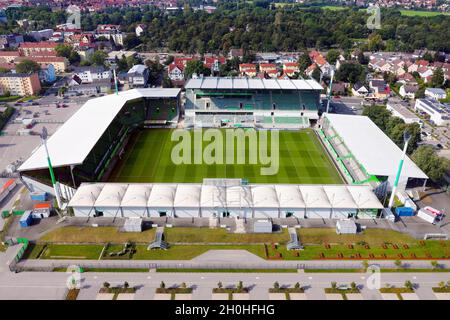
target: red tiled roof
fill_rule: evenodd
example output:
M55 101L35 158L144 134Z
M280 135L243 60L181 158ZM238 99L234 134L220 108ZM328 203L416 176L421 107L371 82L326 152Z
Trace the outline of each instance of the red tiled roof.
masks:
M0 51L0 56L10 57L19 56L20 56L20 53L17 51Z
M20 43L20 48L55 48L58 44L54 42L44 41L40 42L26 42Z

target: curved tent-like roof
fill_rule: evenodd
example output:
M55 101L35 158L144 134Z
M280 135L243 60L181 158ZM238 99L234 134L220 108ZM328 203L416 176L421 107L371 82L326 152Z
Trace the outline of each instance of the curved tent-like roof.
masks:
M226 189L225 187L210 185L203 185L201 191L201 197L200 206L203 208L224 208L227 206L226 199Z
M103 184L93 183L95 184L84 184L78 188L78 190L70 201L69 204L70 207L93 207L96 201L104 186Z
M152 191L148 199L147 206L150 207L154 207L158 208L161 207L165 208L169 207L172 208L174 204L174 200L177 188L177 184L155 184L152 189Z
M119 184L113 183L115 184L105 184L95 203L95 207L119 207L121 204L124 195L127 189L128 185L126 184Z
M176 194L174 200L174 207L198 208L200 205L201 185L189 184L180 184L177 188Z
M257 186L252 186L251 189L252 193L253 205L256 208L278 208L279 206L278 198L274 186L270 185L259 185Z
M292 209L297 208L305 208L305 203L304 201L298 185L275 185L275 189L277 194L280 207Z
M306 205L306 207L311 208L311 207L318 208L328 208L332 207L325 192L324 191L322 186L316 185L305 185L299 187L304 201Z
M128 207L132 208L133 207L138 208L147 207L147 201L150 195L152 189L152 185L144 184L130 184L121 202L121 207Z

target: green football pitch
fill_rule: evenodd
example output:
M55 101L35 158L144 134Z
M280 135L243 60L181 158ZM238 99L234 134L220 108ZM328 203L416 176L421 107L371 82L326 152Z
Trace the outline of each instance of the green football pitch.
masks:
M249 183L260 183L313 184L342 184L343 182L337 170L313 131L309 129L298 131L279 131L279 168L277 173L273 175L262 175L260 169L269 165L255 164L216 164L212 165L202 164L186 164L176 165L171 161L172 148L179 143L171 141L172 129L148 129L136 132L131 138L122 157L113 170L109 180L115 182L177 183L201 183L204 178L236 178L247 179ZM246 153L246 163L248 163L248 147ZM206 145L210 142L203 142L203 151Z

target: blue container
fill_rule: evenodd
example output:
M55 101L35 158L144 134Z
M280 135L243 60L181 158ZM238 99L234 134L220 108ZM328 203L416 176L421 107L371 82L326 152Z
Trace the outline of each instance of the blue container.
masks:
M21 217L19 221L19 223L22 228L25 228L31 226L33 221L32 215L31 213L33 212L29 211L26 211Z
M397 216L402 217L414 216L414 209L410 207L397 207L395 210Z
M43 202L47 201L47 193L43 192L34 192L30 194L30 196L32 201Z

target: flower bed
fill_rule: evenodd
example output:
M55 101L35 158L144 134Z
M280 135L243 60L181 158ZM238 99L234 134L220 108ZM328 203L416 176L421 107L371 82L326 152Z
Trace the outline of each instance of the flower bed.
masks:
M67 294L66 296L66 300L77 300L78 295L80 291L80 289L70 289Z

